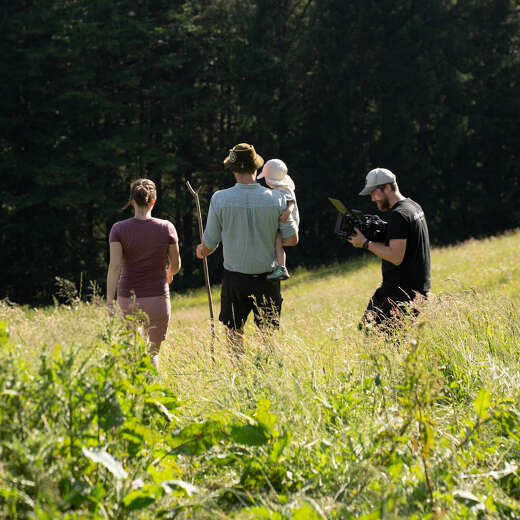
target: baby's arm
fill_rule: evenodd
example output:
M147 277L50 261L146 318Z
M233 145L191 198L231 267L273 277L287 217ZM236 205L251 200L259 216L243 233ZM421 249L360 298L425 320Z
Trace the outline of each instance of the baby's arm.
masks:
M285 210L281 212L280 221L283 222L287 222L290 216L295 205L295 201L291 199L292 200L287 200L287 206Z

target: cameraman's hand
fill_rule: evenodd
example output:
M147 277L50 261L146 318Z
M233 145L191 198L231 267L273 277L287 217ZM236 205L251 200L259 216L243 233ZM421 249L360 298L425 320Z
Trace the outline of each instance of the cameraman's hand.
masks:
M366 238L364 234L360 232L359 228L354 228L355 234L351 235L347 240L355 247L358 248L362 248L366 240Z

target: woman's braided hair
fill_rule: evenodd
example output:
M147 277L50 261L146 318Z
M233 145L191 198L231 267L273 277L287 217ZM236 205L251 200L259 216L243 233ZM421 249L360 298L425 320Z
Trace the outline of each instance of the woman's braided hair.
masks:
M156 200L157 196L155 183L151 180L147 179L137 179L131 183L130 188L130 195L129 199L127 203L123 209L125 209L130 205L132 198L138 206L145 207L149 206L152 202Z

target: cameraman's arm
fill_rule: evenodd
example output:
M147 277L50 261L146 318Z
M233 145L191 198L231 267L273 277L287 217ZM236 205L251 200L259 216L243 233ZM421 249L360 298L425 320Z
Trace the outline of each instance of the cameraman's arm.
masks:
M391 239L388 246L386 246L380 242L369 242L367 249L384 260L388 261L397 266L401 264L404 258L407 239Z
M405 254L407 241L406 239L391 239L388 246L381 242L377 242L369 241L367 249L377 256L397 266L402 263ZM355 229L355 234L348 238L348 240L355 248L362 248L367 239L356 227Z

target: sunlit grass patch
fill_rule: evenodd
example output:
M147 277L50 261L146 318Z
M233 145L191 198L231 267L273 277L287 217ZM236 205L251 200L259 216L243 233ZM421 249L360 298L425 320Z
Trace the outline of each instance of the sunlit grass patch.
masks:
M405 319L402 327L390 334L359 332L357 323L380 278L380 263L367 256L348 266L339 265L315 271L299 269L284 287L281 328L266 340L254 327L252 317L246 327L246 356L238 366L229 350L222 325L216 322L216 339L212 341L205 288L184 297L172 293L172 321L161 352L159 375L141 366L143 378L175 395L175 406L166 411L153 402L147 403L159 416L141 430L142 423L122 424L121 446L109 445L107 453L118 454L127 473L141 471L130 454L125 455L125 443L140 430L141 456L168 454L168 465L156 473L140 472L142 484L123 480L126 487L125 518L151 517L158 512L175 511L178 518L214 518L221 514L231 518L308 518L420 518L432 517L477 518L480 510L489 518L520 518L519 472L515 465L520 458L520 290L520 234L513 233L432 251L432 296L422 307L418 319ZM111 343L124 343L130 355L133 343L121 321L109 318L101 301L32 309L0 303L0 319L9 326L9 353L18 371L8 372L4 348L0 376L5 392L7 381L25 381L27 393L36 384L40 362L72 347L80 351L76 363L85 361L110 381L106 350ZM55 486L28 498L48 512L61 500L62 508L74 499ZM73 457L81 456L80 446L99 447L100 440L94 434L87 443L82 436ZM80 471L74 478L86 493L96 493ZM140 387L123 385L128 396L135 392L137 401L148 398ZM87 514L93 511L92 498L75 505ZM115 489L109 489L108 507L117 509ZM2 461L13 472L10 456L3 443ZM2 442L18 431L3 424ZM214 287L215 319L219 311L219 286ZM78 459L81 468L90 476L93 468ZM0 511L7 511L5 494L0 495ZM133 373L127 357L121 373ZM0 422L18 409L5 408ZM45 469L38 472L38 487L45 479ZM26 393L28 411L36 397ZM168 481L182 480L183 492ZM47 433L52 440L52 420Z

